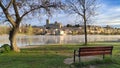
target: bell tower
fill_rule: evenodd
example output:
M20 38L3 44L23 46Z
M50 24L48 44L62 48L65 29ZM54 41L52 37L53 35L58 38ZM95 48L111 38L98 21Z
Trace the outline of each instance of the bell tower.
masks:
M49 19L46 19L46 25L49 25Z

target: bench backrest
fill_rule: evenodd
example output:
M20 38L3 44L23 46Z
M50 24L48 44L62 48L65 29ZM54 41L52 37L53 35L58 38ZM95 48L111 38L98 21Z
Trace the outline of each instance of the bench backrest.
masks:
M83 47L79 48L79 56L85 56L98 55L111 54L112 54L112 52L113 46L106 46L102 47L101 46L97 47Z

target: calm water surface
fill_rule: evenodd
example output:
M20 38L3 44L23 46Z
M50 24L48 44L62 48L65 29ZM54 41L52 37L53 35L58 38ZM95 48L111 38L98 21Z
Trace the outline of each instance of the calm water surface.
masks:
M84 42L84 35L65 35L61 36L57 35L58 36L54 35L40 35L28 36L24 35L21 35L17 36L17 45L20 47L30 45L37 45L52 44L78 44ZM88 40L89 42L104 41L120 41L120 35L88 35ZM0 45L5 44L9 44L8 35L0 35Z

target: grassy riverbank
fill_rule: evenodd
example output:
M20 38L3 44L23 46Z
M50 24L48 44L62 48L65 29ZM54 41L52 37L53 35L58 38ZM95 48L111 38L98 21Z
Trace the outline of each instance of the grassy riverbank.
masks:
M82 64L78 63L73 64L69 65L63 63L64 61L64 59L68 58L73 56L73 50L78 48L79 47L83 45L48 45L42 46L35 48L27 48L23 49L22 47L21 52L22 53L13 53L15 52L0 54L0 68L79 68L81 66L87 68L91 67L89 66L94 66L96 68L119 68L120 66L120 44L118 43L116 44L114 44L113 55L112 57L106 57L106 59L104 60L97 60L97 61L95 60L87 62L82 62ZM108 44L94 44L92 43L87 46L107 46ZM110 45L111 45L113 44L109 44Z

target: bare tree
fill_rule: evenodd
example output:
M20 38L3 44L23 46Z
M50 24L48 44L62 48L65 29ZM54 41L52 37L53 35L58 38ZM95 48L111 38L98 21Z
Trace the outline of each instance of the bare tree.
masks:
M9 38L11 47L12 50L16 52L20 52L20 50L17 45L16 42L16 34L18 33L20 24L23 19L26 15L29 15L29 13L35 14L42 13L46 12L46 13L50 14L51 9L54 10L52 9L56 9L60 7L61 7L61 0L0 0L0 6L2 10L3 13L0 13L2 17L3 16L4 16L6 20L4 21L8 21L11 25L12 26L9 34Z
M87 24L91 17L92 16L96 15L95 14L95 12L97 0L66 0L67 5L69 10L71 11L69 12L72 12L76 14L81 17L80 20L82 20L82 21L84 25L85 41L85 45L87 45Z

